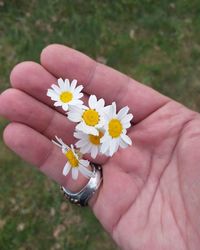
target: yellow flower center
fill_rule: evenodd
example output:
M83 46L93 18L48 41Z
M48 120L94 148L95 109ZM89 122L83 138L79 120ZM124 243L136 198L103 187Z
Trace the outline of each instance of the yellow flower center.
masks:
M119 137L122 132L123 128L121 122L117 119L113 119L109 122L108 127L108 129L109 133L112 138L116 138Z
M98 124L99 120L99 115L97 111L91 109L84 111L84 112L82 116L83 119L88 126L94 126Z
M89 138L89 140L92 144L97 145L101 144L100 143L100 139L101 139L103 135L102 131L101 133L100 131L98 136L91 135L90 133Z
M73 167L78 167L79 163L72 150L68 150L66 154L65 155L67 158L72 168Z
M64 91L66 92L62 92L60 95L60 99L63 103L67 103L71 101L73 97L72 93L68 91Z

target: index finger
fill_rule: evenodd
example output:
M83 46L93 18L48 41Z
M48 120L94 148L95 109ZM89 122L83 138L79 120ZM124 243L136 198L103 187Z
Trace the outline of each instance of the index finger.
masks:
M151 88L144 85L117 71L109 67L94 61L94 60L80 52L62 45L53 44L55 45L50 45L43 50L41 54L41 64L51 73L58 78L59 77L72 79L76 78L85 88L84 91L89 94L96 94L99 98L102 97L106 100L107 104L109 104L116 100L118 108L128 105L135 118L135 123L139 122L158 109L167 103L169 99Z

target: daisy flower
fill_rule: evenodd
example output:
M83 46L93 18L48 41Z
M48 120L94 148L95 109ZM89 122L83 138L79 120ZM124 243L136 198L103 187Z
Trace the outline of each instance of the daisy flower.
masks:
M124 148L125 148L130 145L132 145L132 142L130 138L126 135L127 131L127 130L131 125L130 121L132 120L133 116L132 114L128 114L129 109L127 106L123 108L117 113L116 112L116 104L117 103L113 102L108 113L105 116L105 130L106 130L104 135L100 140L102 144L101 148L101 152L102 154L106 154L107 156L111 156L117 151L119 147Z
M53 140L52 142L62 149L62 153L66 156L67 160L67 162L64 167L63 170L63 175L66 176L70 171L71 169L72 177L75 180L77 180L79 172L80 171L84 176L88 178L92 176L94 174L88 169L89 163L89 161L87 160L82 159L82 156L78 150L75 150L73 145L70 146L70 147L63 142L62 139L61 139L56 136L57 137L55 137L57 141L55 141Z
M89 107L83 106L83 108L73 107L69 110L68 115L68 119L74 122L80 123L76 126L76 130L84 132L84 133L93 135L98 136L99 134L99 129L101 129L104 125L105 102L102 98L98 100L97 99L95 95L90 95L88 103Z
M75 144L77 148L80 148L80 152L83 154L88 153L90 153L92 158L95 159L97 155L98 154L100 153L101 145L100 139L102 138L103 134L103 132L101 131L99 131L99 135L97 136L90 134L85 134L85 133L81 131L77 131L74 133L74 137L78 139L79 139Z
M81 93L81 91L83 88L82 84L77 87L76 88L77 83L77 80L72 80L71 85L68 79L62 80L64 79L60 78L57 81L58 85L53 84L49 90L48 88L47 95L54 101L54 106L59 107L61 106L65 112L66 111L71 107L74 106L81 106L83 103L83 101L79 100L82 96L83 98L83 93Z

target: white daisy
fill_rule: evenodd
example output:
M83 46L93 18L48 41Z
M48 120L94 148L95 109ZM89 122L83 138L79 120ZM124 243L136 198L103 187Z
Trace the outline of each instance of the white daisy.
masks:
M81 131L77 131L74 133L74 137L78 139L79 139L75 144L77 148L80 148L80 152L84 154L86 153L90 153L92 158L95 159L97 155L98 154L100 153L101 145L100 139L102 138L103 134L103 132L101 131L99 131L99 135L97 136L90 134L85 134L85 133Z
M77 87L76 88L77 83L77 80L72 80L71 85L68 79L63 80L63 79L60 78L57 80L58 86L54 84L53 84L49 90L48 88L47 94L51 99L51 100L55 101L54 106L59 107L61 106L66 112L70 107L75 106L80 106L84 103L82 102L84 101L78 100L83 97L83 93L81 93L81 91L83 88L82 84Z
M78 150L75 150L73 145L70 147L63 142L62 139L61 139L56 136L55 139L56 137L57 142L53 140L54 145L55 144L62 149L63 155L64 153L67 159L68 160L63 169L63 175L66 176L70 171L71 169L72 177L75 181L78 177L79 170L85 177L90 178L93 174L93 172L88 169L89 164L90 164L88 160L86 160L82 159L82 156Z
M127 106L123 108L117 113L116 112L116 104L117 103L113 102L108 113L105 116L105 130L106 130L104 135L101 139L102 146L101 147L101 152L102 154L106 154L107 156L111 156L117 151L119 147L124 148L125 148L129 145L132 145L132 142L130 138L126 135L127 131L127 130L131 125L130 121L132 120L133 116L132 114L128 114L129 109Z
M76 126L76 130L84 132L84 133L93 135L98 136L99 134L99 129L100 129L104 126L104 122L105 106L104 108L105 102L102 98L97 101L97 99L95 95L91 95L88 102L89 108L85 106L84 105L82 109L77 107L73 107L69 110L68 115L68 119L74 122L80 123Z

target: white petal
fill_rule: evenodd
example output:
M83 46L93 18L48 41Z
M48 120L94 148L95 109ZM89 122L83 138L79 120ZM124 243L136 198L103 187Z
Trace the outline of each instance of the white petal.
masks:
M88 110L89 109L86 105L82 105L82 110Z
M88 104L91 109L96 109L97 99L95 95L91 95L89 98Z
M66 149L68 148L63 148L62 146L62 153L65 154L66 154L68 150Z
M79 141L75 143L75 144L77 148L81 148L87 145L88 143L88 141L84 140L79 140ZM86 152L81 152L84 153Z
M81 165L82 165L87 168L90 164L91 163L87 160L81 159L80 161Z
M57 142L53 140L52 141L53 143L60 148L62 148L62 145L61 145Z
M133 115L131 114L129 114L124 117L123 118L121 121L122 123L126 123L131 121L133 117Z
M79 161L79 158L76 152L75 151L74 145L72 143L71 145L71 149L76 159Z
M84 131L88 134L92 134L90 135L98 136L99 134L98 128L97 130L96 128L91 126L87 126L86 130Z
M105 156L110 157L109 152L109 150L107 150L104 154Z
M110 142L110 156L112 156L116 151L116 139L112 139Z
M64 111L68 111L68 107L69 107L67 103L66 103L62 105L62 107Z
M47 92L47 96L51 97L51 99L59 100L57 99L59 99L58 95L54 90L50 89L48 89Z
M108 140L108 134L106 132L103 137L100 139L100 143L103 143Z
M63 86L62 87L63 91L67 91L71 92L71 88L70 90L68 83L67 85L66 81L67 80L63 81Z
M127 130L124 128L123 127L121 135L122 134L127 134Z
M108 120L112 119L113 115L113 107L111 104L107 114L106 115Z
M125 128L126 129L131 127L131 123L129 122L125 123L123 123L123 128Z
M71 83L71 90L74 90L76 88L77 80L75 78Z
M129 144L127 145L132 145L132 140L130 139L131 138L126 135L126 134L122 134L121 137L125 143Z
M78 168L77 167L73 167L72 170L72 179L77 180L78 176Z
M123 148L123 149L128 147L128 144L126 143L120 138L120 147Z
M88 143L86 145L82 146L80 150L82 154L83 154L87 153L91 151L92 145Z
M57 85L53 84L52 86L51 84L51 88L59 95L60 95L61 91L59 87Z
M85 94L81 93L78 95L78 98L82 98L84 95Z
M116 104L114 101L111 106L110 104L110 107L108 115L107 115L109 119L112 119L116 114Z
M104 154L108 156L110 156L110 140L109 140L104 148L104 152L101 152ZM103 143L102 146L103 148ZM106 149L106 150L105 151L105 149Z
M100 129L104 126L105 122L104 117L103 119L103 115L102 117L101 115L99 123L95 126L96 128Z
M85 130L83 122L78 123L80 124L76 124L78 125L74 128L78 131L80 131L84 132L84 128Z
M76 122L80 122L82 117L80 113L75 112L71 110L66 114L69 116L67 116L70 121Z
M81 85L77 86L77 87L74 91L74 93L78 94L79 93L82 91L83 87L84 86Z
M121 138L116 138L116 141L115 152L117 152L119 148L120 144L120 142Z
M63 90L64 82L62 78L59 78L57 81L59 86L61 90Z
M60 103L60 98L57 96L51 96L51 100L55 101L59 101Z
M62 105L62 103L60 102L54 102L53 106L54 105L56 107L61 107Z
M70 106L70 111L76 113L80 114L82 117L82 114L84 110L82 110L86 107L83 105L80 106L82 107L76 106Z
M116 113L116 102L114 102L112 103L113 115L117 114Z
M67 162L64 167L63 171L63 175L66 176L69 172L71 168L71 167L69 163L70 162Z
M57 100L54 104L55 107L59 107L62 106L62 103L58 101Z
M83 97L84 96L83 93L79 93L79 94L74 93L73 97L74 95L74 99L79 99Z
M99 100L98 101L96 107L97 110L99 110L103 109L105 104L105 100L102 98Z
M93 146L91 149L91 156L94 160L95 159L98 153L98 146Z
M65 79L65 82L64 80L66 90L69 90L70 86L70 84L69 79Z
M127 114L129 110L128 106L127 106L123 108L118 112L117 117L119 120L120 120L127 115Z
M87 177L87 178L92 176L93 172L80 165L79 167L79 171L86 177Z
M74 99L72 100L68 103L72 106L78 106L84 104L83 103L83 101L78 99ZM79 108L80 107L78 107L78 108Z
M108 140L104 142L101 147L101 151L100 151L103 155L109 148L109 141Z
M91 134L96 136L100 135L99 134L98 130L94 127L86 125L84 122L79 123L76 127L76 129L81 131L87 134Z
M56 135L55 137L58 142L59 142L62 147L62 148L66 148L69 149L69 147L64 143L62 139L57 137Z
M72 106L70 102L69 105L69 111L71 111L75 108L76 108L80 111L72 111L78 113L79 113L81 117L82 117L82 116L84 109L84 105L83 104L75 103L72 104Z
M74 137L78 139L82 139L82 136L85 135L83 132L79 131L75 131L74 133Z
M78 152L78 151L80 151L75 149L75 145L71 144L71 149L76 159L79 161L79 157Z
M109 111L110 111L111 105L107 105L109 106L105 106L103 112L104 114L108 115Z

